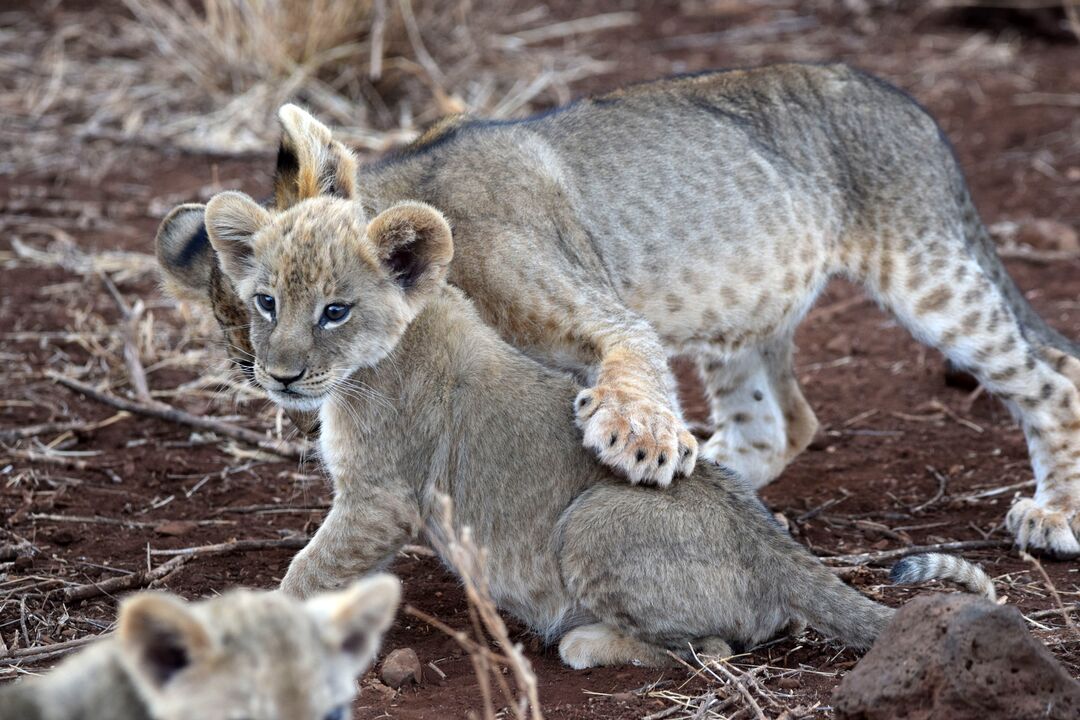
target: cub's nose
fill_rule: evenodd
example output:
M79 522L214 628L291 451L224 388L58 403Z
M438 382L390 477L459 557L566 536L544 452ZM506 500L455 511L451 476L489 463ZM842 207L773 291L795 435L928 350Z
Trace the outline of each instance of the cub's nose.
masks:
M269 372L270 376L280 383L284 389L287 389L289 385L301 379L306 372L306 367L295 374L288 374L286 371L280 374L277 372Z

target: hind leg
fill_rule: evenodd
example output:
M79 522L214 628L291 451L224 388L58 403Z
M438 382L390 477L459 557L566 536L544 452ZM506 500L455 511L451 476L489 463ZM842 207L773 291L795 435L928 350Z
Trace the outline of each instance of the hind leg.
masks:
M713 434L700 451L702 456L729 467L756 487L761 487L776 478L791 460L804 450L816 434L818 421L802 393L792 370L793 343L786 334L735 355L719 353L698 358L699 368L710 405Z
M559 644L559 654L564 663L575 669L583 669L598 666L623 665L632 665L644 667L667 667L675 664L672 658L665 649L635 639L604 623L595 623L575 628L564 635Z
M877 269L867 277L872 288L918 338L940 349L952 361L971 370L988 390L1002 399L1020 422L1027 441L1037 485L1034 498L1021 500L1008 513L1007 524L1020 546L1042 549L1065 557L1080 554L1080 393L1066 373L1076 369L1067 361L1050 361L1049 350L1031 339L1005 288L983 268L988 264L975 256L959 232L933 241L913 236L890 249L886 243L875 262L863 264Z
M560 657L567 665L575 669L582 669L599 666L632 665L642 667L669 667L677 664L668 650L632 637L605 623L596 623L578 627L568 632L561 640L559 646ZM729 644L719 637L708 637L692 644L698 656L717 657L722 658L731 656L733 652ZM688 661L693 658L689 647L683 652L675 653Z

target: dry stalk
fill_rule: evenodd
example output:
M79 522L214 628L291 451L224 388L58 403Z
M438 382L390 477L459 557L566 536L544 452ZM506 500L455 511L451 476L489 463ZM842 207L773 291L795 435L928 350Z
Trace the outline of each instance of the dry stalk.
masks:
M407 0L208 0L196 4L171 0L123 0L124 10L90 8L47 16L31 9L4 14L8 25L0 29L0 114L11 120L0 132L0 171L77 169L89 176L101 176L116 159L110 149L117 144L155 149L165 144L196 151L231 154L272 151L277 131L274 112L284 101L298 101L337 126L348 141L377 151L415 136L416 128L446 113L465 111L501 117L569 99L571 83L613 67L587 54L591 35L637 22L638 14L625 12L552 23L528 4L498 0L453 0L411 3Z
M463 584L469 608L473 634L451 628L441 621L414 607L406 606L405 612L440 630L456 641L469 655L478 679L484 706L484 720L493 720L497 717L490 679L494 678L507 705L518 720L543 720L538 694L537 678L519 643L513 642L492 598L485 570L487 552L474 544L468 527L456 530L452 521L452 502L446 495L440 495L437 500L439 513L437 531L431 534L431 542L438 554L453 568ZM513 674L517 697L499 669L508 668ZM502 653L497 653L490 648L488 637L495 641Z
M1068 610L1064 604L1056 587L1047 573L1039 560L1024 551L1020 551L1020 555L1022 559L1034 565L1051 595L1060 613L1066 624L1079 641L1080 639L1080 629L1072 618Z

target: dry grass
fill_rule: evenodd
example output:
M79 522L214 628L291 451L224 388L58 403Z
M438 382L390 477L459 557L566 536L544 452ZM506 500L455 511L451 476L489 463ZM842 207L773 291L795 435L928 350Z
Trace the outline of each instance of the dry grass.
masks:
M572 81L610 68L587 54L588 37L597 31L634 24L638 15L623 11L566 22L552 22L545 6L492 0L452 0L411 4L410 0L210 0L193 6L182 0L125 0L117 7L45 20L46 11L0 13L0 113L10 120L0 132L0 174L22 169L57 170L101 168L114 143L174 146L188 150L227 154L271 151L276 133L274 112L284 101L298 101L341 128L344 139L358 146L378 149L411 137L417 128L444 114L465 111L505 117L537 105L568 100ZM109 141L95 152L94 142Z
M474 544L468 527L457 530L452 523L452 502L445 494L438 497L440 514L437 525L438 536L431 538L441 556L454 570L463 584L472 626L472 634L451 628L429 614L412 607L406 607L405 612L444 632L453 639L468 653L478 680L484 712L484 720L505 716L507 708L517 720L543 720L538 693L537 679L520 643L511 642L508 630L491 595L486 570L487 550ZM505 703L504 707L496 708L496 698L493 692L493 681ZM512 689L502 674L508 671L513 675L516 691ZM491 650L490 641L494 641L501 653Z

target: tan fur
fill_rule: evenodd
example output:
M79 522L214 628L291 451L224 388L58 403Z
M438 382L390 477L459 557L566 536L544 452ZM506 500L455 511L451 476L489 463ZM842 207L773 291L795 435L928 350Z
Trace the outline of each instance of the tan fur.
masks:
M357 582L344 591L323 595L303 603L279 593L237 591L193 604L171 595L147 592L130 597L121 604L116 634L92 645L45 676L0 688L0 720L239 720L347 720L356 690L356 678L373 663L383 634L392 622L400 597L400 583L390 575L381 575Z
M1016 503L1006 520L1022 545L1067 555L1080 553L1080 400L1073 364L1047 360L1052 350L1077 360L1080 349L1039 318L1007 275L973 206L964 179L936 123L894 87L843 66L782 65L656 82L576 103L552 113L516 122L460 120L443 127L425 142L357 170L354 184L335 188L332 202L370 217L404 200L420 200L442 210L455 230L456 255L448 279L474 299L482 316L512 344L552 365L576 370L587 384L573 406L586 446L632 482L668 483L677 472L690 473L698 451L681 418L666 360L669 353L697 354L712 407L713 435L701 448L705 457L725 463L756 486L769 482L807 445L818 425L792 373L793 331L830 278L841 274L858 280L913 333L973 373L1018 416L1028 441L1037 487L1034 498ZM310 161L322 162L314 177L340 177L352 158L321 149L286 151L326 140L328 130L295 107L282 109L285 142L279 177ZM295 197L324 187L306 182Z
M391 207L362 228L354 208L315 197L269 219L247 238L219 225L221 218L247 217L249 200L232 192L209 203L206 222L219 253L245 256L245 275L231 278L238 290L272 294L281 300L276 317L253 311L251 321L257 369L279 355L282 342L325 381L300 385L289 394L257 370L256 376L278 403L320 407L320 455L334 482L334 506L311 542L293 559L281 589L301 597L342 583L390 559L405 541L421 532L438 533L435 498L442 493L453 498L455 523L472 528L473 537L487 549L487 573L495 600L549 640L559 639L562 658L573 667L629 663L663 665L694 648L728 655L729 644L755 644L789 627L807 624L860 648L871 642L892 612L846 586L779 528L746 484L720 467L706 462L670 489L628 487L583 447L567 407L582 387L514 350L485 325L461 292L444 284L452 246L450 230L436 210L422 206ZM403 283L390 257L378 249L412 237L406 248L430 274L424 282ZM348 320L328 329L310 327L328 301L353 307ZM305 263L306 282L290 282L297 262Z

